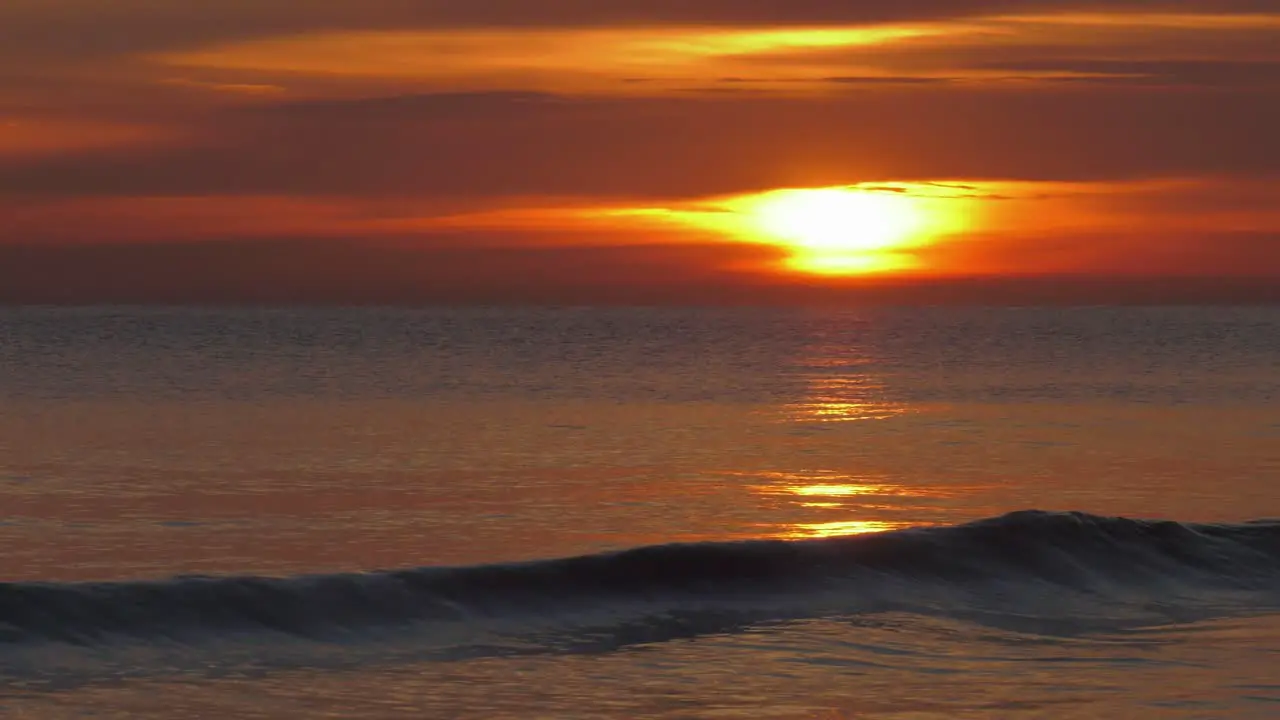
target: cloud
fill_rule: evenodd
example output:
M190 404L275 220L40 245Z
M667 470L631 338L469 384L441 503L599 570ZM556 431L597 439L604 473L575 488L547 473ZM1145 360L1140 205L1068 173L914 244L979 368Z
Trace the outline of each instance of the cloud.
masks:
M1264 39L1266 57L1276 60L1274 48L1280 33L1280 16L1111 14L1099 15L1006 16L902 24L745 27L733 25L581 28L422 30L324 32L218 45L147 56L151 62L191 72L256 73L264 77L327 78L335 82L413 83L440 91L513 90L589 94L666 95L738 83L783 92L819 89L833 85L920 84L1044 79L1049 81L1106 80L1142 77L1143 62L1177 62L1181 53L1189 53L1181 72L1194 78L1209 73L1196 62L1246 63L1268 61L1244 54L1257 35ZM1139 65L1139 72L1123 72L1125 62Z
M406 2L402 0L312 0L302 7L294 0L111 0L8 0L0 6L0 56L44 59L119 56L201 47L221 43L329 31L479 28L528 28L684 25L829 25L934 20L982 15L1065 11L1251 13L1276 12L1273 0L1120 0L1083 2L1066 0L913 0L905 3L876 0L647 0L484 0L429 2Z
M0 246L0 303L200 303L384 304L459 303L662 304L911 303L944 304L970 303L1245 302L1280 301L1280 288L1274 276L1216 277L1206 271L1195 276L1159 277L1150 272L1130 271L1101 275L1026 273L1019 277L788 279L733 270L734 265L753 265L773 258L767 247L713 245L544 248L418 248L405 244L393 246L357 240L300 240L53 246Z
M1280 278L1280 231L1250 232L1214 232L1144 231L1136 227L1121 232L1029 234L1025 232L1002 234L978 234L928 249L928 262L944 267L979 268L995 276L1058 274L1079 274L1099 276L1259 278Z
M988 63L983 67L1014 72L1041 72L1073 74L1059 79L1083 82L1103 82L1124 84L1221 88L1250 87L1280 87L1280 60L1184 60L1178 59L1132 60L1084 59L1018 60Z
M318 99L291 101L246 108L235 114L243 118L258 118L270 121L289 120L304 122L319 117L361 122L384 120L397 121L413 118L465 117L482 118L529 111L553 110L575 104L591 104L591 100L542 92L522 91L474 91L385 96L356 99Z
M0 114L0 163L6 158L27 158L61 154L71 151L88 151L113 148L130 148L179 145L182 134L171 128L145 124L112 122L98 122L72 119Z
M0 245L0 303L156 303L354 303L489 302L569 302L586 299L599 302L664 302L747 295L751 281L731 266L773 257L774 250L743 245L660 245L549 247L432 247L431 243L376 243L361 239L277 239L265 241L52 245Z
M1062 3L1027 0L921 0L892 4L875 0L792 0L784 4L771 0L558 0L483 0L413 3L400 0L314 0L301 9L295 0L192 0L180 3L156 0L9 0L0 7L0 53L8 56L69 58L123 55L198 47L224 42L334 30L441 29L472 27L552 27L741 24L745 25L859 23L930 19L1058 5Z
M248 95L273 95L283 93L286 89L279 85L260 83L226 83L202 81L185 78L172 78L161 82L174 86L214 92Z
M881 89L835 98L692 97L687 99L588 99L514 93L422 95L343 102L286 103L220 113L192 132L204 140L189 147L101 152L80 156L0 160L0 192L35 195L196 195L217 194L487 196L514 195L696 197L787 185L804 186L954 177L980 179L1091 180L1162 176L1275 175L1280 167L1280 93L1259 91L1209 95L1191 92L1089 90L1074 87L1022 93L980 89L916 90Z
M884 76L836 76L820 78L821 82L850 85L882 85L905 84L936 84L953 82L955 78L920 76L897 76L888 75Z
M1162 272L1194 266L1228 274L1272 267L1274 180L1280 175L1280 11L1273 0L640 0L314 0L302 8L292 0L9 0L0 4L0 163L0 242L86 238L176 242L171 251L122 243L102 280L66 276L113 297L130 291L130 261L156 272L156 296L182 294L174 272L190 272L214 295L219 278L246 298L279 275L301 296L336 288L334 297L367 297L382 279L405 294L418 283L466 294L465 284L425 267L431 261L498 293L524 263L543 288L595 275L630 287L670 276L723 288L742 286L711 259L739 257L684 236L694 256L605 246L636 244L641 229L559 225L528 198L591 206L675 207L722 196L777 188L869 184L891 193L913 179L939 183L913 192L970 200L1009 222L946 251L1008 268L1143 270L1120 259L1140 257ZM1205 178L1196 186L1138 192L1112 182L1145 178ZM406 255L384 243L411 237L431 246ZM318 280L291 279L285 269L294 261ZM80 249L74 267L91 268L95 250ZM237 240L218 250L192 238ZM1109 232L1123 253L1102 253ZM1139 229L1169 242L1139 241ZM991 183L1028 180L1031 189ZM346 282L337 267L365 280ZM666 242L663 228L642 228ZM376 252L356 237L377 239Z

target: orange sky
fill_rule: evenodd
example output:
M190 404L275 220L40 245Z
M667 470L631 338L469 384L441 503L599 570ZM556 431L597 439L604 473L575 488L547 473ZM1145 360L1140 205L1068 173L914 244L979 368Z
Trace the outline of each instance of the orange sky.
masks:
M925 0L897 3L866 0L446 0L189 0L11 0L0 5L0 302L333 301L734 302L869 296L902 299L1202 300L1280 298L1280 10L1272 0Z

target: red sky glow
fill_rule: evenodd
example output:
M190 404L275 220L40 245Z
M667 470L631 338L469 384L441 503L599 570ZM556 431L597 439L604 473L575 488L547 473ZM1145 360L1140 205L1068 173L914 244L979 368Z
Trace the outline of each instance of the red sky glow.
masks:
M926 0L897 3L866 0L481 0L405 3L398 0L190 0L11 0L0 6L0 302L798 302L863 299L903 302L1183 302L1280 299L1280 11L1271 0Z

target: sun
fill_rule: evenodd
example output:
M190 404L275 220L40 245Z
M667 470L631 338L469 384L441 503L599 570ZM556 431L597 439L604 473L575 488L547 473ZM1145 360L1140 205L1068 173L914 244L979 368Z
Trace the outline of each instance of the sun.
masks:
M819 274L858 274L905 269L915 265L914 258L905 250L923 235L929 218L916 198L906 193L837 187L777 190L748 198L740 209L752 230L767 240L785 245L792 252L788 264L792 269Z
M671 223L693 228L736 241L773 246L782 252L769 261L735 266L743 269L836 277L899 273L928 274L938 272L934 246L960 237L982 222L983 210L975 203L982 187L963 181L905 182L889 181L838 186L781 188L731 196L711 197L669 207L618 208L607 213L613 217L625 217L664 227Z
M839 188L784 190L764 195L752 210L755 221L761 230L789 242L795 246L812 250L872 251L884 249L899 244L921 226L921 218L910 197L891 193L861 191Z

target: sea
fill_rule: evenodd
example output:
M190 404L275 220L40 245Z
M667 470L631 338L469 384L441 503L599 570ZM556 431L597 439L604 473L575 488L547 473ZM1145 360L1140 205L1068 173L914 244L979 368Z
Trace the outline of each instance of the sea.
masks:
M1280 307L269 308L17 307L0 310L0 716L19 718L380 718L571 719L1280 718L1280 345Z

